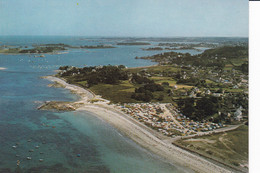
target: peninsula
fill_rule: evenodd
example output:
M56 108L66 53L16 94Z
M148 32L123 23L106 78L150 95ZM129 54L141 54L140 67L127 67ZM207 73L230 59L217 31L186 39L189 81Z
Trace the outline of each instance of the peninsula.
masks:
M248 162L248 146L247 142L248 136L248 125L247 121L248 117L248 79L246 66L247 60L247 54L242 47L223 47L210 50L195 56L173 52L156 55L148 58L154 59L162 65L140 68L127 68L123 65L115 66L99 66L78 68L69 66L60 67L60 72L54 77L47 77L53 81L60 83L63 87L71 89L83 97L80 101L72 103L49 102L41 107L46 109L73 110L87 109L97 113L99 109L108 113L102 117L119 129L123 129L116 119L123 117L148 131L155 139L165 144L159 145L157 142L158 147L147 146L147 141L141 140L140 135L136 140L136 132L121 131L138 143L165 158L169 154L163 152L165 145L171 148L176 147L183 152L188 152L195 153L223 166L230 170L238 170L243 172L247 172ZM206 59L205 57L211 59L202 63L198 66L195 59ZM191 163L190 167L195 170L205 172L195 166ZM243 148L238 141L243 138ZM75 87L80 88L80 92L76 91ZM172 59L166 64L165 60ZM207 148L206 143L212 146ZM213 54L215 58L209 58ZM191 62L196 64L185 64ZM176 161L175 156L172 161ZM234 53L238 56L233 57ZM230 49L232 52L228 53ZM192 158L195 156L188 156Z

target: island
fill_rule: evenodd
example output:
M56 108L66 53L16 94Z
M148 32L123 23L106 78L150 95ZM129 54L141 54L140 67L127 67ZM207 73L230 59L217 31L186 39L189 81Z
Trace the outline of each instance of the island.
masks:
M142 50L148 51L152 51L155 50L156 51L161 50L165 50L161 47L152 47L148 48L142 48Z
M15 46L11 46L3 45L5 46L0 46L0 53L6 54L58 54L63 51L70 49L100 49L117 48L111 45L88 45L74 46L61 43L57 43L59 44L34 44L33 43L32 48L28 48L28 46L20 47ZM40 57L44 57L45 56L41 55Z
M138 45L136 46L147 45L152 45L150 43L146 42L123 42L121 43L117 43L117 45L124 45L133 46Z
M0 53L7 54L43 54L50 53L54 54L59 52L62 51L67 50L64 46L60 46L56 45L58 46L36 46L32 48L28 48L28 46L22 47L5 46L1 46L0 49Z
M168 47L162 48L164 47L154 47L146 48L142 48L142 50L149 51L157 51L160 50L158 51L163 50L186 50L190 49L191 51L191 49L199 51L201 51L197 48L192 47L194 46L184 46L180 47L173 47L175 48Z
M117 48L111 45L99 45L91 46L87 45L89 46L86 45L84 46L80 46L80 48L91 49L102 49L113 48Z

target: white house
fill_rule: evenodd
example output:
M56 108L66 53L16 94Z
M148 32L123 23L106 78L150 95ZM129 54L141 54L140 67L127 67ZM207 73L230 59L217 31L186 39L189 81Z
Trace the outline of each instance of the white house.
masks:
M234 119L238 121L241 121L243 117L242 118L242 113L241 108L242 107L238 108L234 114Z

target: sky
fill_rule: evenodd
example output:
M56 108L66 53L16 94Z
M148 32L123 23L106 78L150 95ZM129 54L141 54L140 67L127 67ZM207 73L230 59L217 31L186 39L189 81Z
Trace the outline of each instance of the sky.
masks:
M0 0L0 35L60 35L83 36L114 36L165 37L176 37L180 36L193 37L204 37L208 36L221 37L248 37L248 0Z

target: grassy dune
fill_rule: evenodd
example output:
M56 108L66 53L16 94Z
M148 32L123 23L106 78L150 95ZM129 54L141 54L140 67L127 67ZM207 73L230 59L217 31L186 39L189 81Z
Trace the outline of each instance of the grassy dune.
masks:
M212 158L219 161L241 169L245 169L248 165L248 126L243 125L236 129L228 132L217 134L211 135L209 136L197 137L189 139L180 140L175 143L178 145L180 145L188 149L196 152L207 157Z

